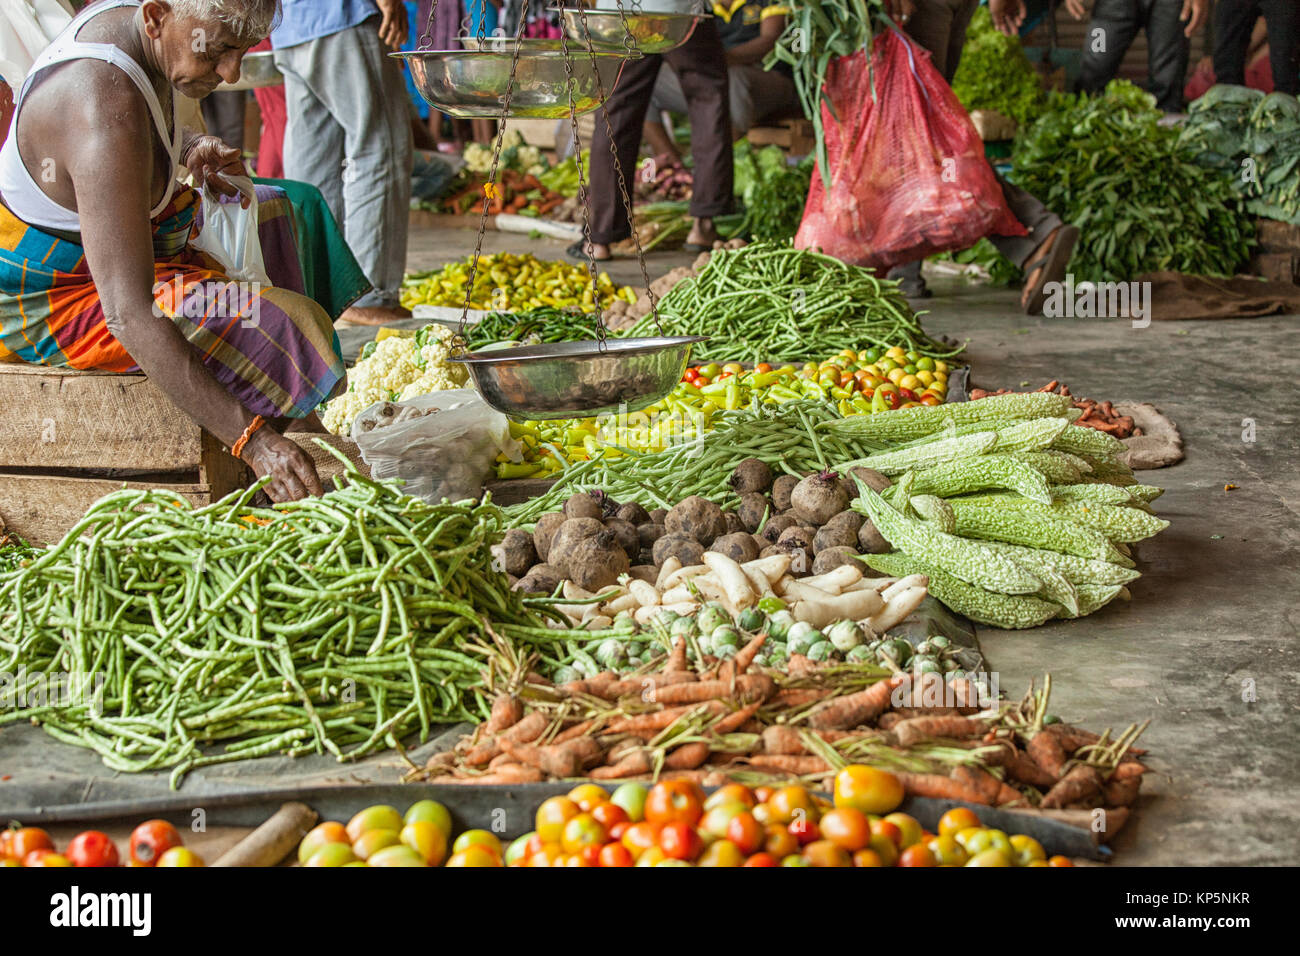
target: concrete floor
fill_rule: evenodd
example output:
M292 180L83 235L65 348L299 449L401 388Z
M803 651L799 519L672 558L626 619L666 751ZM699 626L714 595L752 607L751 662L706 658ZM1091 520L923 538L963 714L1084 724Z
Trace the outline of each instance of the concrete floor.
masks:
M1120 865L1294 864L1300 847L1300 744L1300 647L1297 643L1300 537L1296 519L1300 498L1297 392L1290 369L1300 361L1296 316L1245 320L1155 323L1140 331L1119 320L1025 318L1011 292L943 278L931 284L937 295L925 303L927 330L966 340L975 383L984 387L1036 387L1059 378L1078 396L1152 402L1179 425L1187 458L1176 466L1143 474L1144 480L1168 489L1154 506L1172 527L1137 550L1143 577L1131 586L1132 600L1083 619L1020 632L981 630L983 648L1009 695L1017 694L1049 670L1054 680L1052 711L1094 730L1153 719L1143 739L1156 772L1147 777L1138 811L1115 842ZM472 231L413 232L407 266L413 269L440 265L473 250ZM543 258L561 258L563 243L489 232L483 249L529 251ZM649 261L651 278L690 260L688 256L656 252ZM619 261L610 270L621 283L640 277L636 261ZM1254 442L1242 441L1245 418L1254 419Z

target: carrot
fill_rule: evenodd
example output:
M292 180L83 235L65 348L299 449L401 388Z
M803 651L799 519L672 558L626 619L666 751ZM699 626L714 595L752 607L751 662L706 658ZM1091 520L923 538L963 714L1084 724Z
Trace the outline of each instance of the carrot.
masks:
M891 730L905 719L903 715L892 711L881 714L877 722L877 728L887 731Z
M1104 802L1106 806L1128 806L1135 802L1140 790L1141 777L1127 780L1118 780L1112 779L1106 782L1103 787Z
M545 200L537 206L539 215L545 215L563 203L565 197L558 196L553 198Z
M731 714L724 716L710 728L710 734L717 735L730 733L741 727L751 719L761 706L761 702L756 701L741 708Z
M681 683L693 682L697 679L695 673L688 671L667 671L614 681L602 686L595 695L607 700L616 700L630 694L652 694L657 687Z
M907 720L915 718L931 718L954 717L962 716L961 708L951 707L945 707L929 708L904 706L894 708L892 712L899 714L902 719Z
M585 735L597 724L597 720L592 719L580 722L564 730L555 736L550 743L554 744L561 744Z
M552 681L540 674L534 671L529 671L526 675L526 681L528 684L537 685L545 687L553 687L554 685Z
M612 671L605 671L594 675L590 678L573 681L559 686L559 690L568 694L586 694L603 697L602 690L619 679L619 675Z
M489 718L484 727L484 733L489 735L495 734L516 724L524 715L524 707L519 698L513 695L503 693L498 695L494 700Z
M1096 768L1087 764L1077 764L1062 776L1043 798L1041 805L1045 809L1058 808L1083 801L1101 793L1104 783L1102 776Z
M1003 748L997 756L997 765L1005 768L1008 776L1015 781L1040 788L1050 788L1055 782L1055 778L1051 777L1033 758L1023 751Z
M763 754L750 757L749 765L755 769L787 773L801 776L829 772L832 768L822 757L810 755L775 755Z
M582 737L562 744L540 747L527 744L518 744L502 739L502 749L513 756L521 763L536 767L551 776L564 778L575 776L587 765L598 759L602 753L602 747L591 737Z
M1139 779L1149 768L1135 760L1122 760L1112 773L1110 779L1115 780L1122 780Z
M680 637L674 643L663 668L663 672L672 672L689 671L686 640Z
M1030 739L1026 747L1026 752L1046 774L1057 780L1063 775L1066 754L1057 735L1046 728Z
M701 769L681 769L667 771L661 774L659 780L687 780L702 785L704 780L708 777L709 772Z
M624 753L617 763L592 769L587 775L594 779L618 779L639 774L651 773L653 766L649 752L642 748L638 748Z
M815 688L783 688L774 695L771 702L778 705L783 709L792 709L802 707L820 701L828 695L826 690Z
M939 774L914 773L895 770L895 775L900 779L907 795L943 799L951 799L972 803L988 805L988 801L981 791L966 784Z
M795 677L811 673L816 671L817 664L802 654L791 654L787 662L787 671L790 676Z
M541 712L535 711L495 737L484 741L471 749L465 756L464 763L470 766L482 766L488 763L502 751L502 742L507 741L518 744L528 743L539 738L549 724L548 718Z
M693 742L678 746L666 755L663 767L668 770L691 770L697 768L707 760L711 749L710 745L706 742Z
M693 683L683 683L655 689L655 701L665 705L697 703L719 698L733 698L742 703L766 699L775 689L774 681L765 674L740 675L734 682L714 681L701 681Z
M962 738L982 734L986 726L983 721L962 717L931 716L933 717L917 717L905 720L894 727L894 732L897 736L899 746L910 747L926 739L940 737Z
M733 677L744 674L757 655L761 647L767 639L767 633L759 633L737 652L731 660L724 662L719 671L719 680L730 681Z
M771 725L762 732L761 738L762 752L767 755L800 755L806 753L806 749L800 736L794 728L784 725Z
M487 765L489 770L494 770L500 766L518 762L510 754L502 752L495 757Z
M955 781L980 792L984 798L982 802L992 805L996 805L1001 795L1002 783L987 771L981 768L964 765L958 765L952 769L950 776Z
M687 704L677 707L667 708L657 711L618 719L610 722L604 729L605 734L647 734L652 735L672 724L676 720L697 709L697 705ZM725 705L720 701L710 701L709 711L719 714L726 713Z
M859 726L875 718L888 709L895 688L905 687L908 681L905 675L896 675L888 679L882 680L866 690L832 699L816 708L810 715L809 726L813 729L848 729Z
M500 766L492 773L484 775L452 778L443 782L466 784L516 784L542 782L544 778L543 772L535 767L514 763Z

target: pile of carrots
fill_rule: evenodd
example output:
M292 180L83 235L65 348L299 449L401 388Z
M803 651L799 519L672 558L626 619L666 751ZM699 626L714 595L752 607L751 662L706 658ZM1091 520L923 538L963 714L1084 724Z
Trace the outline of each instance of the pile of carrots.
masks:
M516 659L489 670L490 675L514 674L496 687L490 718L451 750L434 756L412 776L454 783L513 784L585 777L594 780L686 779L707 787L736 782L750 786L793 778L823 785L847 764L865 764L893 772L909 795L960 800L981 805L1079 811L1104 806L1122 813L1108 825L1117 832L1136 796L1145 769L1132 745L1144 727L1130 727L1115 740L1055 721L1046 712L1051 680L1016 704L980 700L978 688L966 678L885 670L873 664L820 663L792 654L785 672L752 666L767 635L759 634L728 661L707 656L692 670L684 640L633 675L606 672L557 687Z
M501 169L497 180L489 191L487 183L475 176L467 186L440 199L440 208L445 212L457 214L482 213L485 200L489 203L489 215L504 213L545 216L563 203L566 197L545 187L535 176L510 169ZM493 195L488 199L489 192Z
M1041 392L1051 392L1071 398L1074 407L1084 412L1073 424L1096 429L1109 434L1118 439L1122 439L1142 434L1141 428L1136 427L1132 417L1118 414L1110 401L1100 402L1094 400L1072 396L1068 386L1054 380L1036 391ZM1001 389L993 391L973 387L970 391L971 400L977 400L990 396L1011 393L1011 389Z

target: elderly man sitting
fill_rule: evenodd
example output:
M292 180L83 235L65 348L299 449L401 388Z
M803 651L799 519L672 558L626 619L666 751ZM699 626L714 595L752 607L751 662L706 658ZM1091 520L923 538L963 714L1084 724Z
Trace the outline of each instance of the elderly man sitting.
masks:
M322 491L310 458L281 433L294 419L305 419L344 382L344 367L329 313L304 294L296 252L264 243L264 259L272 286L232 283L216 261L191 247L201 195L174 180L178 163L188 167L197 182L225 195L236 195L226 176L245 175L238 153L213 137L190 134L176 123L176 93L200 99L225 81L238 79L242 54L269 34L277 15L278 0L106 0L84 9L38 58L18 93L12 125L0 156L0 360L121 372L142 371L184 411L262 475L273 477L266 492L277 501ZM261 230L289 210L281 191L259 189Z

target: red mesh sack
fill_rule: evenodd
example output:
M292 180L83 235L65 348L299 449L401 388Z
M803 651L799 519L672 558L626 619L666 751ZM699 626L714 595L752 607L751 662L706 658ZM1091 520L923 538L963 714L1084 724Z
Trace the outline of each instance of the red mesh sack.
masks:
M846 263L884 269L944 251L966 249L986 235L1026 235L1026 230L1008 208L974 126L952 90L930 62L930 54L891 29L877 35L869 65L865 50L835 60L828 69L822 115L830 178L829 189L818 174L813 175L808 200L794 244L800 248L816 247Z

